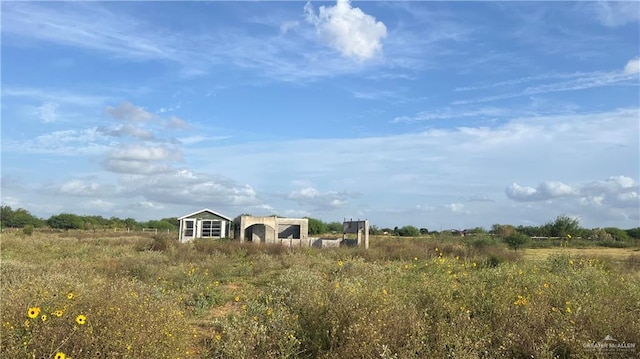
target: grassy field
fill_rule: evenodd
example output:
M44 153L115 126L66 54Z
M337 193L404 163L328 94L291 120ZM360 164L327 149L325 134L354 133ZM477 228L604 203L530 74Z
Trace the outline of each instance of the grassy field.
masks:
M370 250L341 248L289 250L284 247L248 245L224 241L200 241L180 246L164 236L91 233L37 233L30 237L17 233L2 233L0 358L469 358L583 358L636 357L640 350L630 344L640 342L640 253L631 249L531 249L515 252L492 240L472 243L453 238L436 240L427 238L373 238ZM619 352L592 346L609 335L617 340Z
M562 254L579 257L598 258L606 261L610 261L622 263L628 260L630 256L640 256L640 249L636 248L614 248L593 247L589 248L546 248L524 249L523 254L524 259L529 260L545 261L551 256Z

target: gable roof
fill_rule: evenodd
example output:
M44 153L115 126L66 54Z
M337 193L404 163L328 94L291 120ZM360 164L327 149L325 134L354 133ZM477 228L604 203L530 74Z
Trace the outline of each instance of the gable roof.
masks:
M226 216L214 211L207 208L205 208L200 210L183 216L178 218L178 220L181 220L203 212L208 212L214 215L222 218L228 221L232 221L232 219Z

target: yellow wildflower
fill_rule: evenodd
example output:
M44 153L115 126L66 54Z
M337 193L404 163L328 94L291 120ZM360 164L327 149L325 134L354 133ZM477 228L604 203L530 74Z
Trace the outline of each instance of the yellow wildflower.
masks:
M45 322L47 319L48 318L46 314L43 314L41 317L42 322Z
M56 316L57 317L62 317L62 316L64 312L61 310L57 310L52 313L52 314Z
M76 317L76 322L80 325L84 325L86 322L86 316L85 316L81 314Z
M65 359L66 357L66 355L62 352L58 352L56 353L54 358L57 359Z
M28 311L28 317L34 319L32 318L37 318L40 312L40 307L30 307Z
M71 300L75 298L75 294L73 292L69 292L67 295L67 299Z

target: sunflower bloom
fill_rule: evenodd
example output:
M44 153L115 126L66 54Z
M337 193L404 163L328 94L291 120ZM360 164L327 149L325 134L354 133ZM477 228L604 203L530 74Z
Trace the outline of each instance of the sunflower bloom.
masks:
M65 353L61 352L58 352L56 353L54 358L57 359L65 359L66 357Z
M75 298L75 294L73 292L69 292L67 295L67 299L71 300Z
M64 312L61 310L57 310L55 311L51 314L57 317L62 317L62 316Z
M28 311L28 317L34 319L32 318L37 318L40 312L40 307L30 307Z
M43 314L41 317L42 322L48 321L47 320L48 318L46 314Z
M76 317L76 322L80 325L84 325L86 322L86 316L85 316L81 314Z

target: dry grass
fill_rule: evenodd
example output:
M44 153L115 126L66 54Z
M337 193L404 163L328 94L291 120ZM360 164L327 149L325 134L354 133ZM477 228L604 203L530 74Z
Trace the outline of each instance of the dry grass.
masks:
M1 267L2 327L0 358L50 358L61 352L76 359L96 357L96 353L109 358L479 358L577 358L606 356L584 352L582 344L609 336L640 344L640 254L629 249L598 248L580 249L526 249L523 256L492 240L479 238L464 242L454 237L439 242L432 238L374 238L368 251L347 248L289 250L285 248L226 242L199 242L181 245L167 237L109 235L97 233L36 233L29 237L14 233L2 235ZM29 308L40 308L40 315L29 319ZM54 321L50 314L60 309L65 313ZM86 325L75 322L77 315L86 315ZM39 317L45 312L49 316L45 322Z
M607 258L614 261L626 261L631 255L640 255L640 250L637 248L615 248L593 247L591 248L529 248L524 250L524 258L527 260L542 261L547 260L550 256L560 254L565 254L573 256Z

